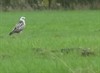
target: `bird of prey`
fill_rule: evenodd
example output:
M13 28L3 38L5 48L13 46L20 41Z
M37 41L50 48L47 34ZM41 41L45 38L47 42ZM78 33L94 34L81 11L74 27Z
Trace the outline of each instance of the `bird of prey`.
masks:
M13 30L8 34L11 35L15 33L20 33L24 28L26 24L25 23L25 17L21 16L23 17L20 17L20 19L18 23L18 25L17 23Z

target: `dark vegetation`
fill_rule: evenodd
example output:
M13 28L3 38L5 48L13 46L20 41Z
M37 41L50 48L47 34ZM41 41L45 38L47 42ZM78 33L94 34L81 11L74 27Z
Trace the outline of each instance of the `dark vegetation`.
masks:
M0 10L4 11L19 10L37 10L52 9L67 9L65 10L72 9L70 10L74 9L72 10L77 9L100 9L100 0L0 0Z
M74 53L74 52L80 56L85 56L83 57L90 56L94 56L95 54L95 52L90 48L64 48L56 50L51 50L40 48L32 48L32 49L34 53L34 54L38 54L39 56L39 54L45 56L43 55L47 55L51 53L57 54L58 53L62 55L66 55L69 54Z

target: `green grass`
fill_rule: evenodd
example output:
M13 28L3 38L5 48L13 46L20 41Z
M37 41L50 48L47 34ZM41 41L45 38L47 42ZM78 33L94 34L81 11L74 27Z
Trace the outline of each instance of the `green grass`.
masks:
M98 11L94 10L92 11L86 10L88 11L43 11L23 12L0 12L0 73L100 73L100 27L100 13L99 9ZM26 27L21 34L10 36L8 35L9 33L17 22L18 22L20 16L25 16L26 18ZM80 55L80 49L78 49L79 47L84 48L90 48L95 51L95 56L92 56L84 57ZM67 54L62 54L59 50L63 48L74 48L75 51L73 51ZM42 51L35 51L36 48L42 48ZM52 50L56 50L56 52L51 52Z

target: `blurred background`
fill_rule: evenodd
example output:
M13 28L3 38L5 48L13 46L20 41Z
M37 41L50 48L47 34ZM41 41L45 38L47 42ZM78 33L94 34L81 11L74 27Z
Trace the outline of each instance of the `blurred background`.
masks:
M86 9L100 9L100 0L0 0L0 11L9 11L18 10L22 11L27 10L25 11L30 10L48 10L46 9L50 10L48 9L55 10L63 9L66 10L76 10L83 9L81 10Z

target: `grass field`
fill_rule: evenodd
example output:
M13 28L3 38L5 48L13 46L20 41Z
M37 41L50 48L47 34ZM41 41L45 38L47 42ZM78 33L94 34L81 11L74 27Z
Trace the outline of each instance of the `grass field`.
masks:
M100 73L100 11L92 10L94 11L87 10L84 11L43 11L23 12L0 12L0 73ZM23 29L23 32L17 35L17 34L10 36L8 35L9 33L18 21L21 15L26 17L26 27L24 31ZM84 48L90 48L95 54L96 55L82 56L81 53L81 49L83 49ZM64 52L60 51L63 49L72 49L71 51L67 53L63 51Z

